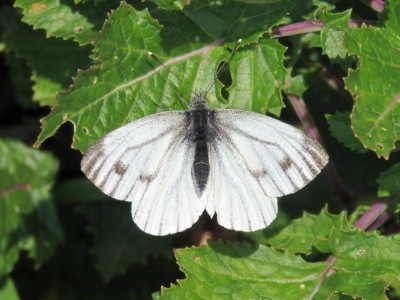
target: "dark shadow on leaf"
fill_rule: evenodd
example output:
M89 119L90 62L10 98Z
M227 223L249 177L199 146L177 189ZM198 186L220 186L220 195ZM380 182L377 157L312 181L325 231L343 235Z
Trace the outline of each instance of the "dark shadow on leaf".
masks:
M7 232L2 237L4 244L1 250L3 256L7 259L14 258L16 261L7 261L8 264L15 264L5 268L13 270L19 259L21 251L28 251L29 258L34 260L35 268L40 267L52 257L55 251L62 241L64 237L63 233L54 204L49 200L39 200L25 199L28 201L41 201L32 205L32 209L20 213L17 227L11 232Z
M245 242L235 242L209 241L209 246L216 252L222 255L228 256L233 258L248 257L255 253L259 247L259 245L257 244Z

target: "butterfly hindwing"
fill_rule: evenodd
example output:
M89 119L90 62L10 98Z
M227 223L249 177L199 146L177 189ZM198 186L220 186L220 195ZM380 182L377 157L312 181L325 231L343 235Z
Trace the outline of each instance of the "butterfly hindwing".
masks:
M249 181L248 172L238 164L234 155L230 150L228 144L217 140L210 144L209 151L210 170L209 181L205 191L204 197L207 204L206 208L208 213L211 217L217 212L217 220L219 224L226 228L241 231L253 231L264 228L270 224L275 218L278 210L276 198L267 196L252 180Z
M81 164L82 170L90 180L106 194L116 199L132 202L132 215L135 222L143 231L155 235L164 235L181 231L193 225L205 209L205 204L200 199L194 200L196 194L192 177L192 168L195 152L195 144L187 138L186 132L189 123L185 112L179 111L170 111L149 116L123 126L105 136L94 144L85 155Z

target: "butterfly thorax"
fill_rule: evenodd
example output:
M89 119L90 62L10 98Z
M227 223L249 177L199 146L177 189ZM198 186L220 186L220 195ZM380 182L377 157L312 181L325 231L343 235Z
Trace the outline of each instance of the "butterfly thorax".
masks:
M195 93L190 105L191 109L186 111L188 119L189 119L188 136L191 140L196 142L210 140L212 137L212 129L210 126L210 120L213 116L213 111L208 107L206 98L204 94L200 93Z
M210 116L212 115L212 111L208 109L198 109L194 110L191 110L187 112L189 120L188 136L193 142L205 141L208 139L210 130L209 121Z

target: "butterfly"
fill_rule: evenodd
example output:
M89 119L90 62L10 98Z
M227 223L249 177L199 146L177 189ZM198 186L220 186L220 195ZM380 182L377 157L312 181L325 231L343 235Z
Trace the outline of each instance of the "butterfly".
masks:
M258 230L266 227L275 219L278 210L277 197L292 193L303 187L315 177L328 162L328 156L321 145L301 131L292 126L270 117L254 112L231 109L221 109L213 110L208 107L206 97L200 93L194 93L189 109L185 111L168 111L150 115L127 124L109 133L93 144L84 155L81 164L81 169L90 180L102 191L113 198L131 202L131 212L134 221L140 229L149 234L160 236L180 232L192 226L206 209L210 217L217 216L217 222L225 228L247 232Z

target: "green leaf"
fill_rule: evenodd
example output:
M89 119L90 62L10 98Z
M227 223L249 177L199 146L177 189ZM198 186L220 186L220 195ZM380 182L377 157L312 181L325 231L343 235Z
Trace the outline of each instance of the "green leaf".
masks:
M400 163L397 163L390 167L388 170L381 174L380 178L378 180L379 185L378 194L379 197L385 197L392 196L396 194L400 194Z
M275 40L265 40L261 40L259 44L250 46L235 54L235 58L230 64L230 69L232 73L232 86L227 89L229 93L229 106L241 109L251 110L264 113L268 111L278 116L281 110L284 106L281 96L281 91L285 85L285 80L288 71L284 68L283 63L285 48Z
M58 163L52 155L33 149L13 140L0 139L0 184L0 276L9 273L18 259L20 250L26 250L31 258L35 260L36 267L40 266L51 257L56 247L63 239L63 235L54 206L51 200L50 192L54 182L54 177L58 168Z
M320 15L324 23L324 27L321 32L321 38L323 42L323 51L330 57L340 62L346 70L350 64L348 56L353 56L358 60L357 70L349 70L345 83L347 88L355 100L351 116L352 129L356 137L360 140L364 147L375 151L379 157L388 158L390 153L395 147L395 143L400 139L400 135L396 129L399 125L400 104L400 83L397 79L400 75L400 70L398 66L400 61L400 37L398 31L398 20L395 13L400 11L398 2L392 1L385 7L386 15L386 28L368 27L364 25L360 28L347 28L350 15L350 11L335 14L327 13L322 9Z
M147 0L153 2L159 7L166 10L179 10L177 11L183 10L184 7L190 3L190 1L184 0L172 0L174 1L168 0Z
M381 15L379 15L382 24L383 24L388 28L397 32L400 25L400 17L399 19L400 13L400 6L398 2L398 1L393 0L389 0L385 2L385 9Z
M0 280L0 299L9 300L19 300L20 298L19 296L13 280L9 277L5 277Z
M321 31L321 37L323 53L327 55L332 59L345 59L348 53L348 49L344 46L344 37L345 33L344 29L348 27L349 22L351 13L351 9L340 13L328 13L325 8L319 11L318 17L320 18L324 25Z
M88 65L88 61L89 47L79 47L77 43L51 38L46 38L43 31L34 31L26 25L17 23L17 25L8 27L3 36L7 49L18 57L24 59L32 71L32 79L35 83L33 87L34 92L33 96L33 100L38 102L42 105L54 106L56 102L56 92L69 86L72 76L75 75L78 68Z
M288 88L288 93L301 97L306 90L307 90L309 86L306 84L305 77L302 75L297 75L290 78L290 85Z
M227 296L233 298L260 299L295 299L313 299L346 299L359 297L363 299L386 299L385 292L390 285L396 288L400 285L399 269L400 265L400 241L397 236L385 237L366 233L358 229L353 229L348 222L345 214L331 215L324 210L319 216L306 215L294 222L277 234L278 238L268 240L274 246L286 251L282 253L262 245L254 246L247 244L216 242L204 247L180 250L176 252L178 262L187 279L178 282L178 286L173 286L169 289L162 289L161 299L200 298L207 299L216 294L220 298ZM321 252L332 256L325 262L312 263L306 262L299 256L294 256L291 252L310 253L312 247ZM287 244L284 239L292 239ZM300 274L307 276L307 281Z
M312 249L318 240L328 238L331 234L332 230L336 228L343 230L349 230L352 226L350 225L344 212L338 215L329 214L326 208L318 215L314 215L306 213L300 218L293 221L287 226L282 229L278 234L273 235L270 237L268 236L269 232L266 229L266 238L265 242L271 245L275 248L280 249L294 253L299 253L308 254L312 253Z
M119 2L114 0L104 1L94 4L88 2L81 5L75 5L73 0L42 0L38 2L34 0L16 0L15 5L17 7L22 8L23 16L22 20L28 24L33 26L34 29L45 29L47 37L56 37L64 39L72 39L81 45L85 45L91 43L97 35L105 19L107 14L112 8L116 8Z
M166 30L145 11L138 11L123 2L120 8L114 12L106 23L94 49L95 66L84 72L80 72L70 92L60 95L59 105L43 122L42 132L38 139L36 146L55 133L61 124L67 121L73 123L75 130L73 144L75 148L85 151L93 142L112 130L134 120L153 113L166 110L187 108L184 102L190 102L191 91L204 91L211 83L219 63L229 56L229 51L223 49L221 40L213 41L204 36L198 28L186 19L179 20L185 31L177 27ZM287 73L282 65L284 48L275 41L266 41L246 47L236 52L230 64L233 84L229 89L230 96L228 100L221 98L221 83L217 82L216 87L207 93L210 107L239 106L278 114L283 106L280 93ZM239 98L243 82L249 82L250 78L256 81L249 87L253 97ZM149 50L163 61L167 69L159 65L147 55ZM261 78L255 79L256 73L252 73L252 66L272 80L267 82ZM273 62L267 65L264 57Z
M333 299L333 296L338 294L342 296L347 295L350 297L345 299L385 300L389 299L385 296L385 292L388 288L388 284L381 280L375 278L371 278L368 274L348 273L336 273L333 275L329 275L324 280L317 294L312 298L315 300Z
M322 284L321 289L331 290L333 283L337 292L359 296L363 299L387 299L384 292L390 284L397 286L400 284L400 276L398 271L400 267L400 241L381 236L374 234L366 233L360 230L354 230L345 232L338 229L334 229L330 238L325 240L321 240L316 244L316 248L321 252L333 254L337 258L332 268L337 271L329 275L328 279ZM327 299L318 297L315 299Z
M294 7L290 0L282 0L274 3L253 4L242 3L235 1L220 1L210 2L206 5L203 3L192 5L195 7L188 7L185 11L188 17L194 22L210 37L215 39L227 36L232 40L242 39L244 44L252 42L257 42L263 34L270 31L272 27L285 22L288 11Z
M130 211L130 203L120 203L112 201L107 201L83 206L81 212L88 218L90 223L89 228L94 237L94 245L92 251L96 258L96 267L100 272L105 281L109 281L117 275L125 273L127 269L135 264L145 264L148 258L160 256L171 258L171 237L157 237L146 234L136 227L132 219Z
M325 115L328 122L331 133L338 141L348 148L358 153L366 153L368 150L364 148L360 141L355 137L353 131L351 130L351 126L350 113L348 112L343 113L337 111L335 115Z
M176 255L179 266L186 276L185 280L178 280L178 285L173 285L167 289L162 287L160 299L307 299L317 284L325 267L325 263L310 263L305 261L300 257L288 253L284 254L262 245L256 247L246 243L236 243L210 242L209 245L196 248L177 250Z
M395 144L400 138L400 133L397 129L400 125L400 82L397 78L400 78L400 38L398 30L398 17L395 12L400 11L400 3L396 1L389 1L390 4L386 6L388 17L386 28L377 28L364 26L360 29L346 29L345 44L350 53L358 58L358 69L350 71L346 81L346 85L356 101L351 116L353 130L364 146L376 152L378 157L382 156L387 159L391 151L395 148Z

